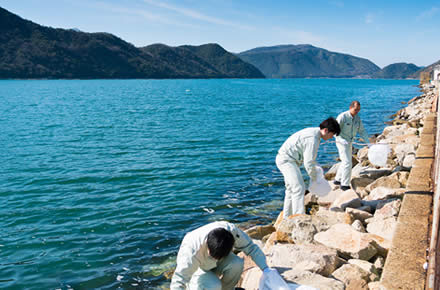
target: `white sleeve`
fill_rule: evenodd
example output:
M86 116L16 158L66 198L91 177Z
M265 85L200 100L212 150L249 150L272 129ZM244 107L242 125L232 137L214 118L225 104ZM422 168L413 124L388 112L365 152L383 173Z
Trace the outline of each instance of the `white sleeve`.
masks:
M234 248L240 251L243 251L246 255L250 256L260 269L262 270L268 267L266 262L266 258L263 252L258 245L256 245L248 235L234 225L231 232L233 234L235 241Z
M364 128L362 121L359 118L359 127L358 132L361 137L364 141L364 142L369 143L369 138L367 133L365 129Z
M186 285L190 280L193 274L199 267L200 263L196 257L194 252L189 246L182 243L177 256L177 266L175 271L173 275L170 287L171 290L175 290L186 289Z
M304 165L305 169L309 176L311 180L312 181L316 180L316 161L315 161L317 156L319 145L319 141L317 142L316 143L315 138L307 140L305 144L304 157Z

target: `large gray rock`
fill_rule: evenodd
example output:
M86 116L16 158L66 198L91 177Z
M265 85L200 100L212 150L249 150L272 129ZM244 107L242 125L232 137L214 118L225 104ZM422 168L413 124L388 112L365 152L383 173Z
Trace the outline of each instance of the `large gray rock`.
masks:
M393 172L389 169L377 169L372 167L364 166L360 165L362 164L357 164L352 170L352 178L361 178L359 177L372 179L374 180L384 176L390 175Z
M375 180L370 178L364 177L354 177L356 178L352 178L351 183L352 188L357 192L359 192L365 188L368 185L375 181Z
M271 247L266 256L268 265L271 267L280 268L289 268L300 272L303 271L308 271L326 276L330 275L334 270L338 268L341 262L337 254L336 250L330 249L320 245L311 245L278 244Z
M380 187L395 188L402 188L406 187L406 183L409 175L409 172L403 171L398 171L388 176L382 177L378 179L372 183L368 185L365 189L367 192L371 192L374 188Z
M366 233L366 230L361 221L357 220L356 220L351 224L352 228L362 233Z
M333 202L330 207L332 209L339 209L343 211L348 207L355 208L361 207L362 205L361 200L357 193L354 190L350 189L349 190L343 191L340 194Z
M349 213L337 210L329 209L323 208L325 207L320 207L317 213L316 212L316 216L321 218L325 220L329 227L333 225L341 223L346 224L351 224L354 220L353 216Z
M377 243L370 238L367 234L359 232L354 229L349 225L345 224L336 224L326 231L315 235L314 240L318 243L330 248L336 249L341 256L345 258L353 258L365 260L368 260L374 256L377 252Z
M407 156L409 154L415 154L416 148L413 144L404 143L400 143L400 144L395 145L393 149L394 153L396 156L400 165L403 161L406 155Z
M267 225L263 226L255 226L245 230L245 233L249 235L251 238L260 240L265 236L270 234L275 231L275 229L273 225Z
M299 272L294 270L289 270L282 273L283 278L288 282L292 282L297 284L310 286L322 290L344 290L345 288L343 282L331 278L327 278L321 275L307 271L303 271Z
M369 218L372 218L373 216L372 214L366 211L360 210L361 209L346 208L346 212L352 215L354 219L360 220L362 222Z
M378 281L380 277L380 271L371 263L367 261L356 259L351 259L347 261L349 262L347 263L355 265L357 266L369 273L370 282L371 281Z
M400 210L401 204L402 203L400 199L393 199L391 200L385 200L380 202L377 207L374 216L375 219L385 219L391 217L396 217L396 219L398 215Z
M284 220L278 225L277 236L279 241L290 242L297 244L312 243L314 235L319 232L327 230L330 226L324 218L318 216L312 215L297 215Z
M391 217L383 219L379 218L380 219L373 218L373 221L369 222L367 226L367 232L370 233L377 235L384 238L388 240L392 240L397 223L397 218L395 217Z
M370 273L355 265L351 264L345 264L334 272L332 274L333 277L345 283L346 289L359 289L359 290L363 289L368 290L368 283L370 280Z
M238 286L247 290L258 290L259 288L259 282L262 275L262 271L257 267L254 267L249 269L242 274L242 280L241 282Z
M326 196L322 197L318 197L318 204L321 206L329 207L340 195L343 191L339 189L339 186L338 189L332 189Z
M384 200L395 197L403 197L403 196L406 191L406 189L402 188L391 188L382 186L378 186L371 191L368 196L365 197L364 200Z
M413 165L416 159L416 158L415 154L409 154L405 156L403 162L402 161L402 166L406 168L412 168Z

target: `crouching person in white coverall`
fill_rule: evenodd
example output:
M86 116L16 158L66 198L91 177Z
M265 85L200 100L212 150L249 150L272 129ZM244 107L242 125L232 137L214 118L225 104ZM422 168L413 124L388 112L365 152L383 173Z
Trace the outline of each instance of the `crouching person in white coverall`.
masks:
M369 142L368 134L365 130L361 120L358 114L361 108L359 101L353 101L350 105L349 110L338 115L337 120L341 128L341 132L337 138L336 136L336 144L341 162L336 175L334 183L336 185L340 185L342 190L350 189L350 185L352 168L352 143L358 133L365 142Z
M170 289L219 289L234 289L240 278L243 271L244 261L233 253L232 250L242 251L247 255L251 257L261 270L270 270L267 265L265 256L261 249L254 243L250 237L232 223L222 221L211 223L196 229L186 234L180 247L177 257L177 266L172 278Z
M306 171L310 178L311 182L316 180L316 159L321 138L325 140L331 139L335 134L338 135L340 131L339 123L333 118L328 118L321 123L319 127L313 128L307 128L299 131L289 137L284 143L279 150L276 159L277 166L283 175L286 189L283 210L283 217L286 218L293 214L305 214L304 203L305 185L299 168L303 162Z

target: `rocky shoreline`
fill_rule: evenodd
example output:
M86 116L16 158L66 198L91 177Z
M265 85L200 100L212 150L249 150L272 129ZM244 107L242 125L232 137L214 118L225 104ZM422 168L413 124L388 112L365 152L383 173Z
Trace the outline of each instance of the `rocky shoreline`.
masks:
M391 125L385 128L375 142L389 144L391 150L385 167L375 167L368 161L368 147L363 147L353 155L352 190L343 191L337 186L332 185L332 190L327 196L320 198L310 194L306 195L306 206L314 208L311 215L293 215L282 221L282 212L273 225L258 226L245 230L261 247L266 255L269 266L275 268L287 282L315 287L319 289L381 289L380 280L382 272L392 240L410 171L416 159L416 152L419 145L425 117L430 111L435 97L434 88L426 85L421 87L423 94L410 100L407 106L396 113ZM245 260L245 268L240 285L247 290L258 289L261 272L248 257L243 256ZM335 164L326 174L327 179L332 180L339 164Z

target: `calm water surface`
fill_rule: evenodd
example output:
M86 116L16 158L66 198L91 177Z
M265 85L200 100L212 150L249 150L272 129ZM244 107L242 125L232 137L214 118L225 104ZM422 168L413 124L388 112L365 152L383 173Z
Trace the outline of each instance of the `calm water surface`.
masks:
M369 134L380 133L389 116L405 105L400 103L418 95L417 81L297 79L293 80L118 80L0 81L0 201L0 288L33 289L115 289L154 289L169 286L162 273L175 267L175 258L181 239L186 232L211 221L224 219L244 225L271 222L281 210L284 189L283 180L274 163L276 152L286 138L299 129L318 125L324 119L347 110L350 100L357 99L362 103L361 116ZM321 145L318 159L321 166L334 164L336 149L334 144Z

